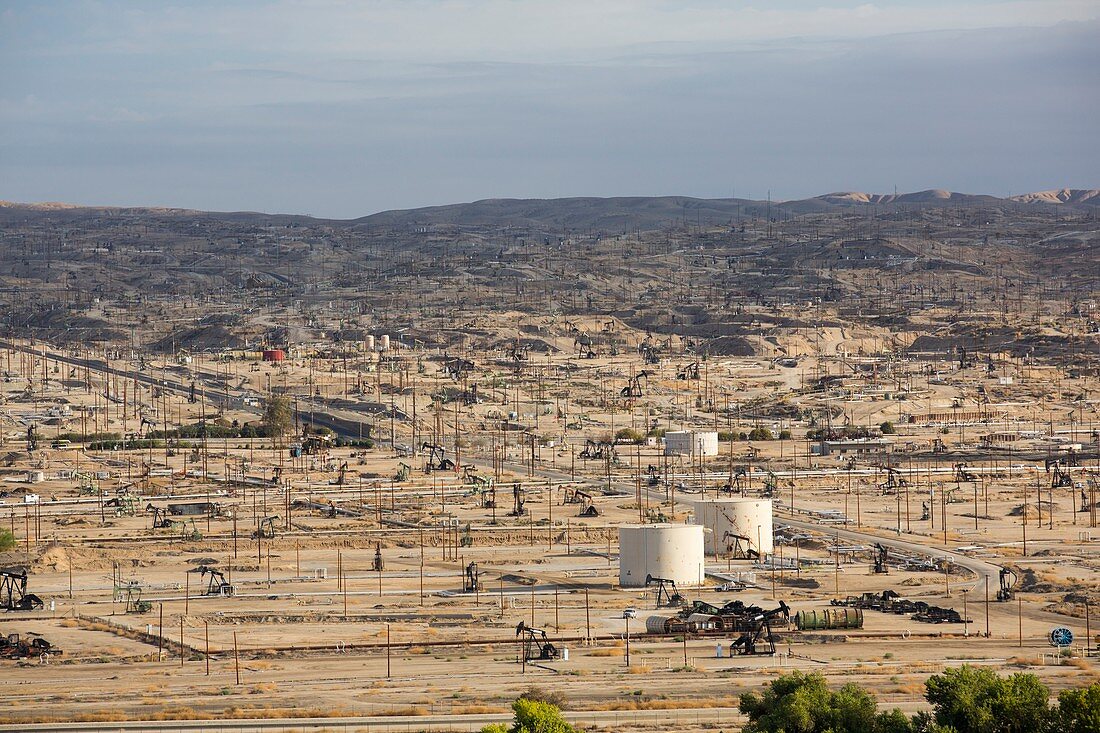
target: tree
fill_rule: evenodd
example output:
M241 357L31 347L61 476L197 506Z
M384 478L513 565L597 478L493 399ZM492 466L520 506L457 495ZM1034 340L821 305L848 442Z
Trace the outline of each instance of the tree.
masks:
M769 441L774 439L774 436L770 429L757 427L752 430L748 433L748 439L754 441Z
M896 434L896 429L894 425L891 421L884 421L880 426L880 432L884 435L889 435Z
M266 402L264 414L262 420L266 434L273 438L278 438L287 434L290 430L293 423L293 412L288 398L284 396L271 396Z
M510 728L502 723L491 724L482 728L480 733L582 733L563 718L558 707L545 701L533 700L522 696L513 702L514 723Z
M1050 715L1048 690L1035 675L1019 673L1006 677L1001 677L991 670L965 665L959 668L946 670L942 675L934 675L926 681L926 697L933 707L931 719L938 725L962 733L1031 733L1042 730Z
M16 544L16 540L13 534L10 530L0 529L0 551L6 551L15 548Z
M642 443L644 436L640 432L632 428L622 428L615 433L615 438L616 442Z
M834 692L830 691L822 675L797 673L782 676L771 682L762 697L750 692L741 696L740 711L749 717L749 724L743 729L744 733L911 733L912 729L907 718L899 711L895 710L885 713L878 713L875 698L858 686L850 683Z
M1052 716L1048 729L1052 733L1100 733L1100 683L1095 683L1085 688L1064 690L1059 694L1057 707Z

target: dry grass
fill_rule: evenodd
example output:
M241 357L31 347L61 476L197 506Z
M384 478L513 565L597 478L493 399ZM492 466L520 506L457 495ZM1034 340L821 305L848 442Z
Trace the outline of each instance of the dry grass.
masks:
M662 710L727 707L737 707L740 698L732 697L721 697L719 698L698 698L670 700L641 699L637 700L624 699L598 703L581 708L570 705L570 710L610 711L617 710Z
M1023 667L1042 666L1042 660L1038 657L1025 657L1015 656L1007 659L1007 665L1015 667Z
M597 649L594 649L588 652L586 656L597 657L620 657L624 656L624 652L622 649L614 648L601 648Z
M649 666L642 664L633 664L628 667L627 672L629 674L647 674L651 672L651 668Z
M481 704L470 704L454 706L452 712L455 714L481 714L506 713L510 710L507 707Z

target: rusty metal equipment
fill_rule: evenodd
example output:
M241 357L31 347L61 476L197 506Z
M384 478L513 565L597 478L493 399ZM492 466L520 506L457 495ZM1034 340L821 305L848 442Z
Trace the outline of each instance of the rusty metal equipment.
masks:
M0 659L20 659L34 657L46 658L63 654L62 650L58 649L43 637L32 634L33 638L28 640L22 639L18 633L12 633L5 636L0 636Z
M839 629L862 629L864 622L863 610L856 608L841 608L835 609L800 611L794 615L795 627L801 631L834 630Z

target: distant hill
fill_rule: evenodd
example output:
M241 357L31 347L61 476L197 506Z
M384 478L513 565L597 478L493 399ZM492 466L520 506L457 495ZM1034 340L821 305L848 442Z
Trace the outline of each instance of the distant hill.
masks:
M1023 203L1075 204L1100 205L1100 190L1094 189L1060 189L1026 194L1010 197L1010 200Z
M996 197L985 195L966 194L937 189L932 189L918 192L898 194L871 194L859 192L848 192L827 194L815 198L837 206L856 206L862 204L887 205L892 204L918 204L964 206L994 204L1003 200Z
M831 212L868 206L951 207L1014 205L1042 205L1088 208L1100 205L1100 189L1061 189L1002 198L933 189L903 194L877 194L858 192L836 192L801 200L770 202L736 198L706 199L680 196L532 199L487 199L471 202L403 210L385 211L350 220L327 220L297 215L250 212L206 212L187 209L151 207L90 207L58 203L23 204L0 201L0 222L40 218L71 220L87 217L109 217L200 218L269 225L320 223L342 226L400 229L423 227L504 227L550 231L618 232L657 229L681 223L725 224L741 217L762 217L769 212L793 215Z

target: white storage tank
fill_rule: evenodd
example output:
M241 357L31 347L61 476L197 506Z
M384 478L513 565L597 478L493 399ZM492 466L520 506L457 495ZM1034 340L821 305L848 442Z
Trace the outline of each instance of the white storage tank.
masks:
M365 349L368 351L374 351L375 347L375 339L374 335L368 334L365 338Z
M735 497L729 498L706 499L695 502L695 523L706 528L705 549L708 554L715 554L716 546L718 554L727 554L735 545L735 536L745 538L739 541L742 550L752 550L766 556L773 552L773 521L771 500Z
M380 350L384 351L388 351L390 348L390 337L388 334L384 334L379 337Z
M705 457L718 455L718 433L713 431L671 431L665 433L665 455L680 455Z
M704 552L703 527L698 525L672 524L650 524L646 525L626 525L619 528L620 560L619 584L626 588L644 587L647 576L672 580L679 586L695 586L704 584Z

